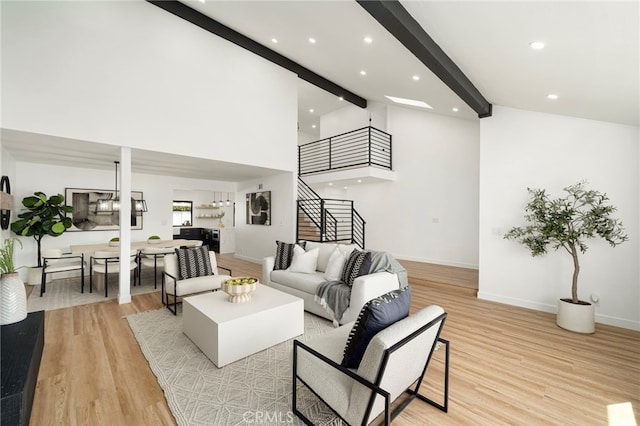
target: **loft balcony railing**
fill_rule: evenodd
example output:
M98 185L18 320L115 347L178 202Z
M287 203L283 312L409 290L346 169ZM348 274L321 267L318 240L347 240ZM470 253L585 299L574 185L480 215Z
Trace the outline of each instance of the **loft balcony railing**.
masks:
M385 169L392 170L392 136L384 131L370 126L298 146L298 168L300 176L354 167L377 166Z

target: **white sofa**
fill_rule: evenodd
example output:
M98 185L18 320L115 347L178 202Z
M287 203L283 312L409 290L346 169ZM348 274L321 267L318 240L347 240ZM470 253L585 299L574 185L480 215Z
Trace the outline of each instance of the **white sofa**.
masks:
M304 310L336 322L328 310L314 300L317 287L327 280L324 275L329 257L338 244L332 243L322 243L306 242L306 251L319 247L319 252L316 271L311 274L292 272L285 270L273 270L275 262L275 256L266 257L263 261L263 275L262 282L266 285L301 298L304 302ZM380 272L362 276L355 279L352 287L349 308L344 312L343 317L336 323L343 324L355 321L362 307L367 301L393 290L400 288L400 284L396 275L388 272Z

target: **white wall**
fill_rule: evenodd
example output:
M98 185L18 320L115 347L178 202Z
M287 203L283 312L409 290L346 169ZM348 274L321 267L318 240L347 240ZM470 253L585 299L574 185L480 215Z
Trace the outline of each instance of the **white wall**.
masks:
M2 126L6 128L169 153L192 155L196 152L199 157L292 171L296 169L297 78L294 74L166 12L146 1L40 2L2 2Z
M639 129L635 127L494 106L493 117L481 120L480 193L480 298L556 313L557 299L569 296L573 268L570 256L564 252L555 252L534 259L524 247L515 242L505 240L501 237L510 227L524 225L524 207L528 200L527 187L548 189L553 196L560 196L564 187L585 179L590 182L590 187L607 193L618 210L615 215L622 220L631 241L614 248L599 240L591 240L586 254L581 256L581 270L579 280L579 297L588 301L591 294L599 296L596 312L598 322L640 330L639 228L640 214Z
M238 185L238 189L236 209L236 226L235 230L236 248L235 255L240 258L254 262L261 263L263 258L275 254L276 240L291 242L295 240L296 175L292 173L283 173L277 175L269 176L259 179L241 182ZM271 191L271 226L246 224L246 194L260 191ZM258 188L262 183L262 189Z
M304 132L299 131L298 134L298 145L302 145L311 142L319 140L320 138L319 136Z
M346 105L340 109L324 115L320 116L320 138L316 139L322 139L365 127L370 125L369 119L371 118L371 125L380 130L387 131L387 108L384 104L369 102L366 110L351 104Z
M478 191L479 125L477 121L463 120L400 107L388 107L387 128L393 137L393 167L397 174L397 180L392 182L362 184L349 186L343 198L355 200L355 207L366 221L366 246L372 249L389 251L398 258L473 268L478 268ZM337 188L328 190L337 195L341 190Z

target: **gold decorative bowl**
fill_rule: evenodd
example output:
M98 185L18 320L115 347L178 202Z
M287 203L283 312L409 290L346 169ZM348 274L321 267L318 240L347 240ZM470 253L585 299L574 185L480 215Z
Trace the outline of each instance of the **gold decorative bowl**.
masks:
M243 303L248 301L252 298L252 293L256 290L258 282L258 278L246 277L241 277L237 278L233 278L225 281L222 285L222 290L229 295L229 301L232 303Z

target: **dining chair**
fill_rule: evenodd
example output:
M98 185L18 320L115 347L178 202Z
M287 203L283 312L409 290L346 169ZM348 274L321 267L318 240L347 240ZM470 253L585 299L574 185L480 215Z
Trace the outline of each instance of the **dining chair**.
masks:
M142 266L149 267L149 268L153 267L154 273L154 289L157 289L157 272L158 268L164 268L164 259L165 255L175 253L175 248L167 248L145 247L139 253L138 260L139 264L138 271L138 283L141 283Z
M60 272L64 272L80 270L81 272L81 293L84 293L84 273L85 263L83 254L77 254L63 252L61 249L45 249L42 253L42 271L40 297L42 297L46 290L47 275Z
M120 272L120 262L119 251L96 251L90 258L90 292L92 292L93 286L93 272L104 274L105 297L108 297L108 274L113 273ZM138 266L137 259L137 250L130 250L129 259L129 271L134 271L134 285L135 287L137 275L135 271Z

